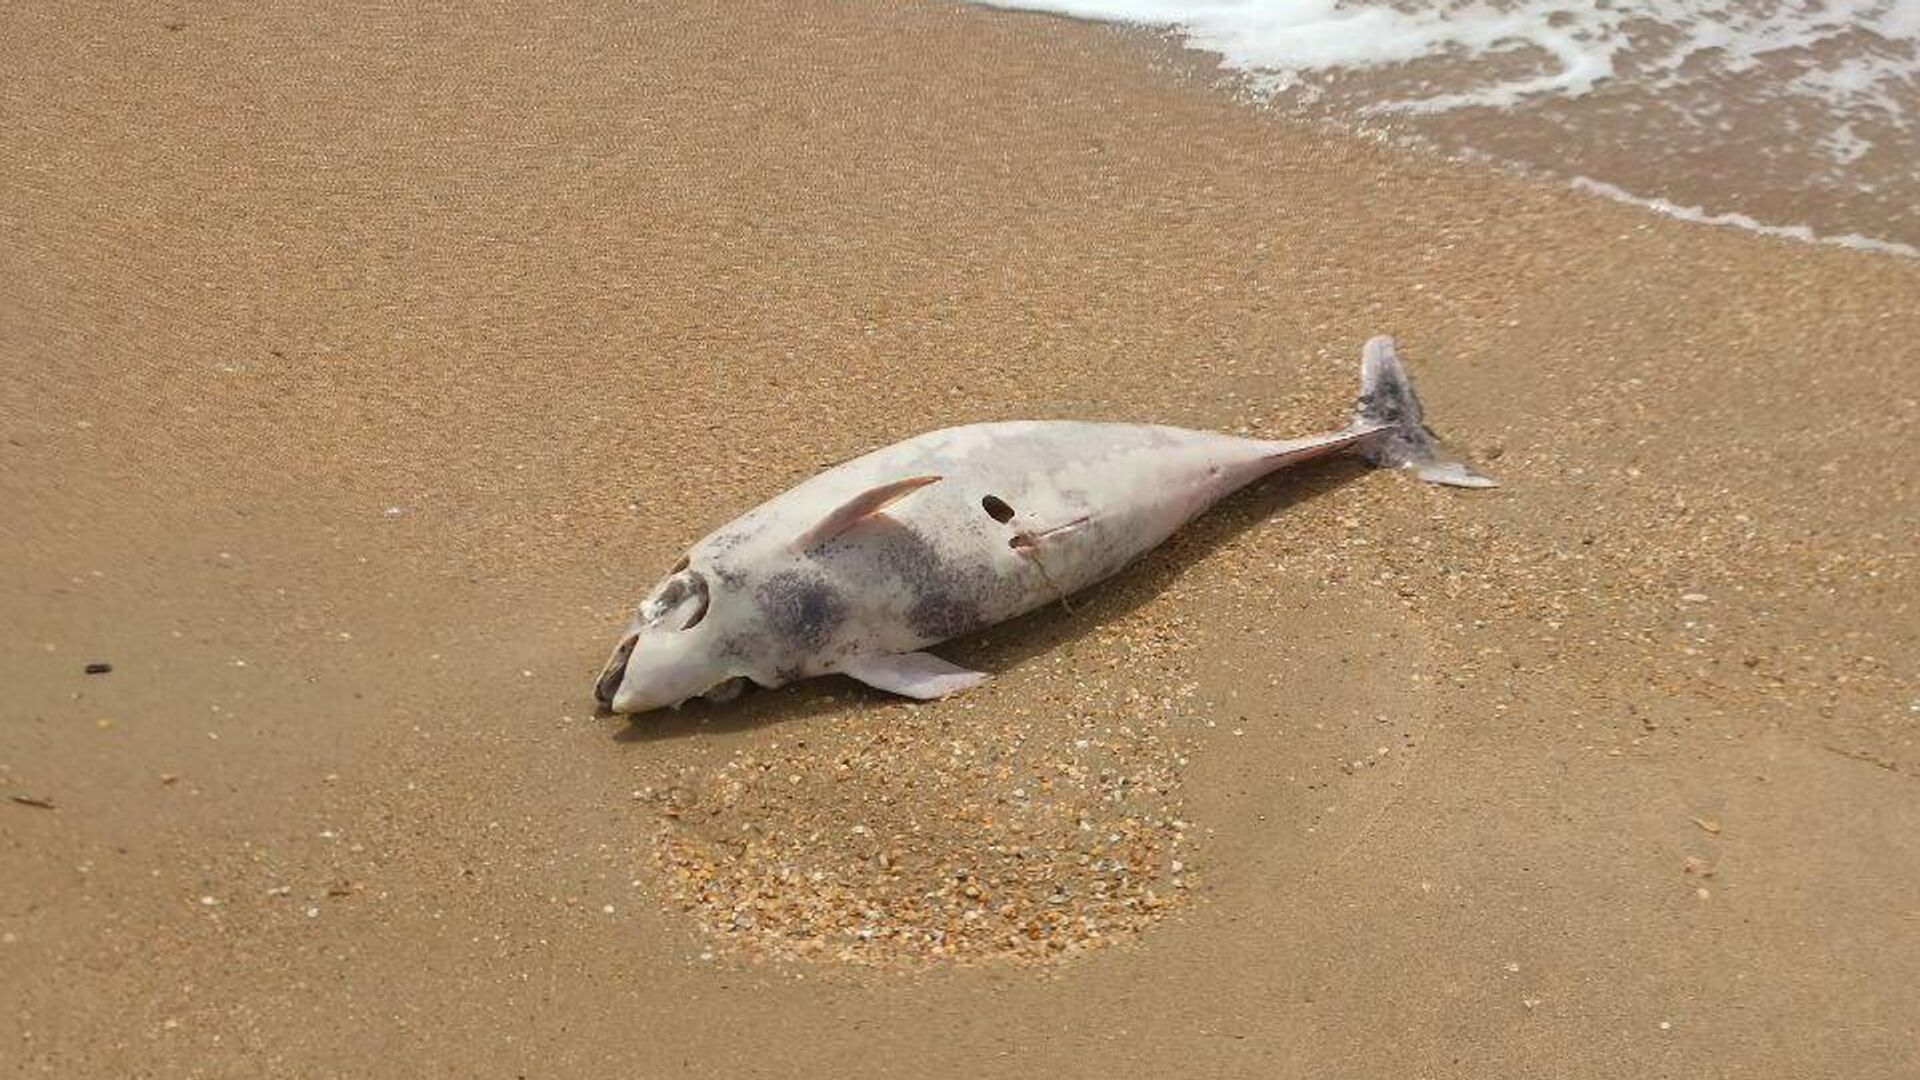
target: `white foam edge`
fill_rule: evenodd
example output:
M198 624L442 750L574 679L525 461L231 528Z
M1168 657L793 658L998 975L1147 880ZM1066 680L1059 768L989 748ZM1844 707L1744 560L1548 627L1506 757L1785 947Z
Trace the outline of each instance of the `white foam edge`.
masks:
M1610 183L1576 175L1568 181L1573 189L1633 205L1667 216L1694 223L1737 228L1764 235L1912 258L1920 258L1920 247L1856 234L1820 235L1805 225L1770 225L1740 213L1711 213L1700 207L1681 205L1662 198L1639 196Z

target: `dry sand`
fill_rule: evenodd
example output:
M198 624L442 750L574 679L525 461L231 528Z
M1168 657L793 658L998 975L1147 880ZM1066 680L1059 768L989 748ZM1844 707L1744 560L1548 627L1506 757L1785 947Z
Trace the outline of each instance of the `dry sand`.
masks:
M1544 186L1305 128L1240 106L1158 41L1064 21L921 3L794 10L768 5L455 9L409 17L243 8L10 9L0 41L0 500L0 852L0 1060L21 1076L1083 1076L1896 1075L1920 1046L1920 761L1914 530L1920 265L1685 225ZM1294 434L1342 416L1364 337L1398 333L1439 428L1508 484L1492 495L1437 490L1334 463L1254 489L1085 600L948 647L1000 677L976 694L915 708L834 680L629 724L591 715L590 682L626 609L691 539L830 461L944 423L1019 416L1117 418Z

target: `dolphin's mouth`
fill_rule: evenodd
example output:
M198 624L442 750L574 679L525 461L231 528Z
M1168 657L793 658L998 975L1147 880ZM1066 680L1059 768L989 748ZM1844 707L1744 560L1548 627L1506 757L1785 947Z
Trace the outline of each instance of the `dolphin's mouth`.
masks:
M610 709L624 679L627 666L639 637L638 633L628 635L620 643L596 683L594 690L595 699L600 706Z

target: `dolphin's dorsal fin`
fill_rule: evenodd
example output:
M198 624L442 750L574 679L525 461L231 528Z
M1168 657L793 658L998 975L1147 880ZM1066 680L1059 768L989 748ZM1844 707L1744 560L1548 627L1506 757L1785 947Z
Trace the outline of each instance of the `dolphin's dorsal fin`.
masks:
M822 544L916 490L943 479L937 475L923 475L895 481L868 489L851 498L803 533L795 542L795 551L807 551Z
M983 684L990 678L987 674L966 669L926 652L910 652L855 658L841 663L840 672L872 687L911 698L931 700Z

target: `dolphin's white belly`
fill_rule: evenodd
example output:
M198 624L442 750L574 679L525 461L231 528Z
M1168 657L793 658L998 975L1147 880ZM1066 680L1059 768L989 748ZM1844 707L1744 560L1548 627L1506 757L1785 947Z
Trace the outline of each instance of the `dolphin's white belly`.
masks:
M1213 502L1267 470L1274 455L1292 446L1168 427L1022 420L937 430L841 464L770 500L702 540L690 554L712 568L720 586L739 585L745 593L729 600L759 605L760 617L733 648L737 655L766 657L750 675L766 685L831 671L849 657L913 651L1008 619L1095 583L1158 544ZM918 475L940 478L810 551L793 550L790 543L821 518L866 490Z

